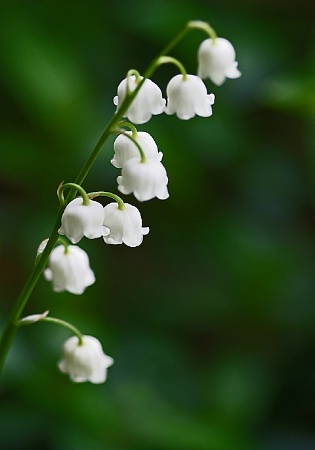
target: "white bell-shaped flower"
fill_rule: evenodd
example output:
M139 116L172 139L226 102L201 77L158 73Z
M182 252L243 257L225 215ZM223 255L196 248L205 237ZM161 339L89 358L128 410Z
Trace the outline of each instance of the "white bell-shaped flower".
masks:
M152 159L147 159L143 162L138 158L133 158L126 162L126 163L122 169L122 174L117 178L118 188L123 194L128 194L133 193L137 200L142 201L146 201L156 197L161 200L169 198L169 195L167 187L168 179L166 171L163 165L160 161Z
M81 240L83 236L92 239L101 237L109 233L109 230L103 225L104 219L104 213L103 206L98 202L90 200L88 205L83 205L83 197L78 197L70 202L65 209L61 221L62 225L58 231L60 235L66 235L70 241L74 244Z
M167 85L167 97L168 95L167 106L165 112L170 115L175 113L181 120L187 120L197 115L203 117L207 117L212 115L212 109L211 105L213 105L215 99L214 94L207 94L207 88L201 79L194 75L185 75L180 74L173 77Z
M113 158L111 161L112 165L117 168L122 168L127 161L132 158L141 156L139 150L136 144L124 134L120 134L114 142L114 151L115 153ZM137 132L137 134L134 138L140 146L144 153L146 158L156 159L161 162L163 156L162 152L158 152L158 148L153 138L149 133L143 132ZM126 134L132 136L132 131L126 131Z
M140 212L136 207L124 202L124 208L121 210L116 202L109 204L104 208L105 216L104 224L108 227L110 231L109 235L104 236L104 241L108 244L120 244L124 243L128 246L133 247L139 246L143 240L143 236L149 233L149 227L142 227L142 218Z
M204 79L209 78L215 84L219 86L222 85L226 78L234 79L240 77L241 73L237 67L238 63L234 60L236 56L234 48L230 42L223 38L217 38L215 39L208 39L202 42L198 51L198 76Z
M136 124L140 124L148 122L152 116L163 113L165 109L165 99L162 98L162 93L159 87L149 79L146 79L135 98L123 116L127 117L132 122ZM137 80L135 75L130 75L119 84L117 92L118 95L114 97L113 102L117 107L117 111L125 98L127 93L127 86L129 92L133 92L136 88L138 84L136 80ZM140 77L139 82L144 78Z
M75 382L84 382L88 381L95 384L99 384L105 382L107 378L107 369L113 364L114 359L104 353L102 346L99 340L92 336L83 335L81 345L77 336L72 336L65 341L63 345L62 358L58 365L59 369L64 373L69 374L71 380Z
M79 295L83 293L86 288L95 282L95 276L89 265L89 259L87 253L79 247L70 245L66 247L63 244L54 248L51 253L49 259L48 268L45 268L44 275L47 280L52 282L53 290L56 292L60 292L67 291L71 293Z

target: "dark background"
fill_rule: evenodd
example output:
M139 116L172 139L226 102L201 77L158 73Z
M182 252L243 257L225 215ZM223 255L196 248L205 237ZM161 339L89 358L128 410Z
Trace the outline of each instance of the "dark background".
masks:
M207 81L208 90L216 95L213 118L182 121L172 116L158 116L138 128L151 133L159 145L169 177L170 199L139 204L131 195L125 199L140 208L144 224L152 229L139 248L105 245L102 240L83 240L80 244L88 253L98 281L81 296L52 293L50 285L41 278L24 313L29 314L50 310L50 314L70 321L86 334L96 335L115 362L104 385L74 384L56 369L63 341L70 335L67 330L45 323L19 329L0 382L0 449L10 450L315 450L315 219L314 214L315 124L315 33L312 1L198 1L194 0L124 1L0 1L0 139L1 322L3 323L33 263L38 244L49 235L58 207L56 189L61 180L73 181L115 109L111 101L120 82L131 67L141 71L189 19L210 21L219 35L228 39L235 45L242 77L218 88ZM116 178L120 172L109 164L113 151L111 138L84 184L86 191L109 190L117 193ZM197 30L188 35L172 52L192 73L196 73L196 52L205 35ZM153 77L163 91L177 69L163 66Z

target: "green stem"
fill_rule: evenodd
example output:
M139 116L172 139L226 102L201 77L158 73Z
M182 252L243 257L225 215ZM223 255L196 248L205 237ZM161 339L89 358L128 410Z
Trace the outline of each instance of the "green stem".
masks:
M177 66L182 74L184 79L188 78L187 77L187 72L185 68L182 63L178 60L172 57L168 56L162 56L160 57L159 57L156 63L159 65L166 64L173 64Z
M59 236L56 243L58 243L62 244L65 248L65 253L67 253L69 245L69 242L65 239L63 237Z
M191 21L186 25L191 29L199 29L204 31L208 34L211 39L215 40L217 37L217 35L215 31L208 23L201 21Z
M135 69L130 69L127 74L127 78L133 75L135 76L136 80L137 85L141 80L141 76L139 72ZM128 82L127 84L127 89L128 87Z
M138 133L137 129L134 124L131 123L127 121L122 121L117 125L120 127L128 127L132 133L132 137L136 139L138 135Z
M79 331L80 330L71 324L70 323L58 318L48 316L41 319L40 322L48 322L60 325L64 327L69 329L74 332L74 334L78 337L79 341L79 345L83 345L83 334Z
M0 372L2 368L8 352L18 327L16 323L20 317L32 292L36 285L47 263L50 254L59 237L58 230L60 226L61 217L63 212L63 207L60 207L57 216L56 221L47 244L42 254L37 260L24 285L12 309L3 332L3 334L0 343Z
M60 204L59 209L54 226L47 244L42 254L37 260L24 285L12 309L4 329L0 342L0 372L2 368L18 327L16 324L22 314L27 302L37 283L48 261L50 254L54 247L59 237L58 231L64 209L64 205ZM185 27L157 56L149 65L144 73L144 77L134 90L128 94L106 126L89 157L77 176L75 180L75 185L81 185L85 179L89 172L108 137L117 130L117 125L121 120L132 102L138 93L146 79L154 73L158 66L157 62L160 57L168 54L171 49L194 27L188 24ZM73 186L66 198L66 203L75 198L77 189Z
M64 193L64 190L71 188L75 189L76 191L80 193L83 199L83 205L85 205L85 206L89 205L89 199L85 190L84 190L82 186L75 183L70 183L62 184L58 187L57 194L57 195L61 204L65 205L66 204L63 193Z
M115 131L119 134L123 134L125 136L134 143L134 144L138 149L140 154L141 162L141 163L145 163L146 161L146 157L144 152L142 148L134 136L129 134L124 130L120 129L118 129Z
M111 198L115 200L118 204L118 208L122 211L125 207L123 200L117 195L110 192L103 191L100 191L96 192L92 192L87 195L92 199L99 196L103 196Z

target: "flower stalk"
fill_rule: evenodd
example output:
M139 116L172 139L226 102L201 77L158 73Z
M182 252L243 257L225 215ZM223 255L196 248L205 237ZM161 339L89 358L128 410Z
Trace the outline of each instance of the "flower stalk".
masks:
M83 335L78 328L73 325L70 323L64 320L54 317L52 317L48 316L43 318L39 321L53 323L59 325L60 325L70 330L71 331L78 337L79 343L78 345L82 345L83 343Z
M92 192L88 194L89 198L93 199L99 196L102 196L110 198L114 200L118 203L118 208L121 210L123 210L125 206L123 200L117 195L110 192L102 191L98 191L96 192Z

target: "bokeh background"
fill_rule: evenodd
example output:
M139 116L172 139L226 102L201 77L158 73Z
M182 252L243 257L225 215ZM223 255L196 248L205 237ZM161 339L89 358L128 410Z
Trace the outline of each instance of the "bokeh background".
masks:
M112 102L117 86L131 67L141 71L189 19L209 21L220 35L234 42L242 76L218 88L206 81L209 91L217 94L213 117L185 122L169 116L158 116L138 129L152 133L162 151L169 176L170 198L166 201L155 200L139 205L130 195L125 199L141 208L144 224L152 229L141 247L107 246L99 240L81 242L88 253L98 281L81 296L52 293L50 284L41 279L25 311L29 314L49 309L52 315L71 321L85 333L97 336L115 361L105 385L74 384L56 368L67 331L51 324L39 324L19 330L2 375L0 391L0 449L9 450L315 450L315 151L315 35L313 6L310 0L251 0L219 1L185 0L133 1L77 0L0 1L0 135L1 327L34 261L37 245L49 235L58 206L55 190L62 180L72 182L115 109ZM120 172L110 165L113 138L109 140L84 185L88 191L109 190L117 193L116 178ZM197 30L186 37L172 52L192 74L196 72L196 49L205 36ZM153 78L165 92L166 83L176 72L175 67L162 67Z

